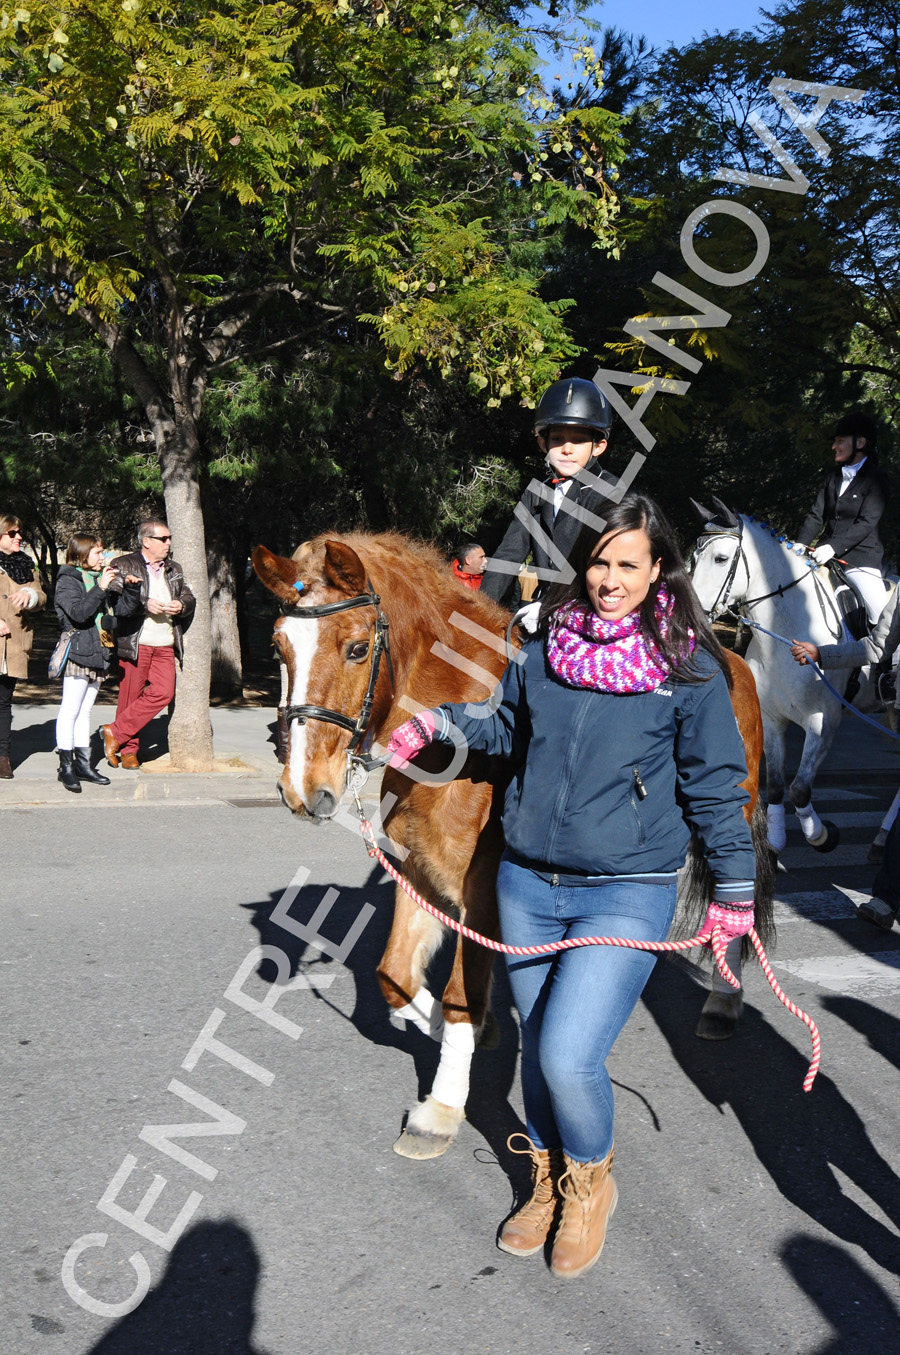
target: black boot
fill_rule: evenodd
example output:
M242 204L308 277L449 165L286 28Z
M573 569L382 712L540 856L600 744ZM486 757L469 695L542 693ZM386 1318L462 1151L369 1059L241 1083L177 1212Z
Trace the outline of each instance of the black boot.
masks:
M82 788L74 768L74 750L58 750L59 762L58 780L64 785L66 789L74 793L81 793Z
M86 748L79 748L74 750L74 768L77 778L81 781L85 781L100 785L107 785L111 783L109 778L101 774L90 766L90 750Z
M287 762L289 746L290 731L285 708L279 707L277 711L277 761L283 765Z

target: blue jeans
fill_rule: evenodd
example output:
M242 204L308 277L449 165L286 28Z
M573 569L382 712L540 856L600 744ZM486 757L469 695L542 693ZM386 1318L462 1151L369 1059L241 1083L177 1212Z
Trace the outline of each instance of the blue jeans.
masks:
M604 1062L640 996L656 960L651 953L595 945L537 958L505 957L514 1000L520 1016L522 1036L521 1073L528 1134L539 1148L563 1148L569 1157L584 1163L604 1158L613 1144L614 1097ZM676 908L676 883L674 875L653 883L615 879L555 885L540 874L506 855L501 862L497 883L502 939L509 945L538 945L574 936L604 935L656 941L665 940Z

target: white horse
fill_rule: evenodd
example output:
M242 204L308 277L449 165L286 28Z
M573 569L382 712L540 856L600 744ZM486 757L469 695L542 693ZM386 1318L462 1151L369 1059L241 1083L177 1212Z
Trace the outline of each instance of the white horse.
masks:
M818 566L805 548L749 515L736 515L714 497L715 514L694 502L707 525L695 548L692 581L702 605L712 620L732 609L747 623L755 623L784 638L809 640L818 645L841 642L845 632L826 568ZM807 843L825 853L836 846L840 835L834 824L821 821L812 804L812 785L838 728L843 707L810 666L797 665L787 645L754 628L746 657L756 682L762 711L767 784L769 844L778 855L786 842L784 799L785 736L788 724L795 723L805 731L801 763L788 791ZM829 676L837 691L843 692L851 670L837 670Z

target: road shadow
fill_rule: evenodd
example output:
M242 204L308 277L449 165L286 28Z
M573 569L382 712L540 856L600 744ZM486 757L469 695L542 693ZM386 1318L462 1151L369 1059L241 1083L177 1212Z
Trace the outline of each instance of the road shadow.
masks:
M13 721L11 745L11 762L14 769L20 767L33 755L43 753L53 753L56 748L56 708L53 709L51 718L39 723L32 723L26 726L17 726L15 718L16 710L14 704L13 711Z
M895 1067L900 1069L900 1019L885 1011L861 999L842 996L827 996L822 999L824 1007L867 1038L870 1048Z
M212 1355L266 1355L252 1339L260 1261L250 1234L238 1223L228 1220L221 1222L202 1222L185 1233L173 1249L164 1275L136 1310L120 1320L90 1351L88 1355Z
M884 1213L895 1228L900 1228L900 1179L874 1146L858 1113L824 1072L820 1072L811 1093L801 1091L808 1060L746 1001L737 1036L726 1042L701 1041L693 1035L701 996L691 979L671 965L655 968L642 999L671 1047L673 1055L710 1105L719 1109L728 1103L739 1121L758 1158L783 1196L834 1236L863 1249L880 1267L900 1275L900 1237L846 1194L835 1172L841 1172ZM772 999L771 1021L790 1020Z
M312 989L315 998L336 1011L370 1043L395 1049L413 1064L417 1080L417 1099L423 1099L432 1085L439 1061L440 1046L408 1022L404 1031L393 1025L375 973L387 943L393 914L394 888L376 865L363 887L342 887L327 920L317 925L317 931L340 944L366 902L376 909L344 963L355 981L354 1007L349 1016L336 1005L329 989ZM470 1096L466 1106L466 1117L504 1166L518 1195L527 1185L528 1169L505 1148L508 1136L524 1127L509 1100L517 1065L519 1034L504 966L495 964L491 1006L497 1026L498 1047L477 1049L473 1059ZM333 962L270 918L282 895L271 894L264 900L245 904L262 945L276 946L289 956L291 977L302 970L314 984L316 974L327 973ZM308 925L328 888L320 881L302 886L290 906L290 918ZM428 967L428 988L439 996L449 979L455 945L450 933ZM270 984L276 979L276 966L265 959L258 968L261 979ZM397 1133L402 1112L413 1104L411 1082L407 1092L399 1092Z
M799 1234L787 1242L781 1252L782 1259L798 1285L809 1295L835 1330L836 1335L803 1355L881 1355L896 1345L900 1328L900 1313L886 1290L867 1274L847 1250L826 1241Z

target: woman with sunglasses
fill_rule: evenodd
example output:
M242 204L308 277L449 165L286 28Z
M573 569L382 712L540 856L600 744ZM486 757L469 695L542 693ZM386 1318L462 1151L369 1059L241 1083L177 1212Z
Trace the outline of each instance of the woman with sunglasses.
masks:
M33 563L22 549L23 539L20 521L14 514L0 514L0 779L12 779L13 773L10 758L10 748L13 694L17 680L28 677L28 659L32 645L33 632L29 615L45 605L47 597L35 575Z

